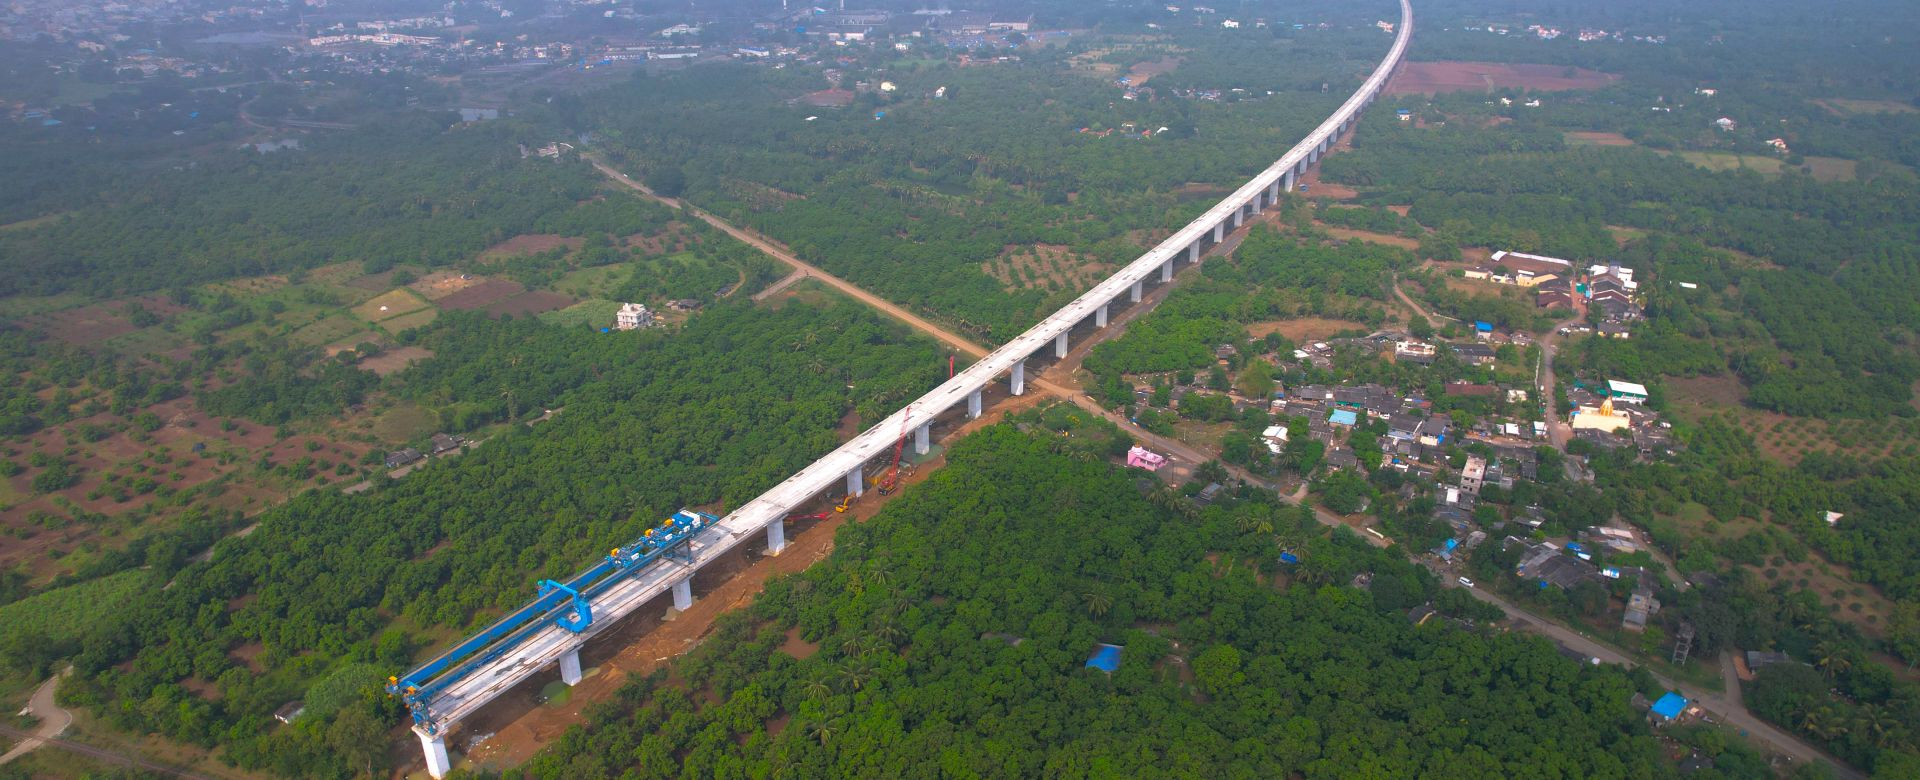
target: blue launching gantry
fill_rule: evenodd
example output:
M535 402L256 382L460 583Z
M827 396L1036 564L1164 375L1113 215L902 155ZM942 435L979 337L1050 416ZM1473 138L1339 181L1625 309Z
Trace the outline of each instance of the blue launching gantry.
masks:
M719 522L717 516L684 508L655 527L649 528L628 545L611 550L600 562L563 582L539 581L536 598L475 635L402 676L389 678L388 693L402 696L417 726L434 735L438 727L428 705L439 692L508 652L551 624L576 634L586 631L593 623L592 599L659 560L683 556L690 563L693 555L686 542Z

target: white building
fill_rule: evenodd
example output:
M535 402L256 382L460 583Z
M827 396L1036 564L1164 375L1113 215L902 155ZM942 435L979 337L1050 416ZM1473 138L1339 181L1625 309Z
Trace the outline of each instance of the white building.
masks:
M644 304L632 303L625 303L616 313L616 329L623 331L638 329L652 326L655 322L654 315Z

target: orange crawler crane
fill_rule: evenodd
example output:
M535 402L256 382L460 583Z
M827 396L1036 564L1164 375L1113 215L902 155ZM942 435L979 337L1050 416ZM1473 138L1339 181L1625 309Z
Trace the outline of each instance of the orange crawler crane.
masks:
M900 475L900 465L907 436L910 429L911 405L909 405L907 412L903 417L901 433L896 443L894 458L892 463L888 470L878 483L878 488L880 495L884 496L888 495L897 488Z

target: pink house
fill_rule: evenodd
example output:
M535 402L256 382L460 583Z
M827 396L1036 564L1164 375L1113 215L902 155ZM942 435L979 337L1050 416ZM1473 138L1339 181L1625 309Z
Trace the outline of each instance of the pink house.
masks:
M1138 446L1134 446L1129 450L1126 463L1127 467L1137 467L1152 471L1156 471L1166 463L1165 457Z

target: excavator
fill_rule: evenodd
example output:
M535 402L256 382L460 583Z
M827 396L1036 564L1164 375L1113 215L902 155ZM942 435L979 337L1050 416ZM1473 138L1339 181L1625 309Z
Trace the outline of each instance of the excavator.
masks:
M841 500L832 510L837 513L843 513L847 511L851 505L857 501L857 497L851 493L847 493Z

